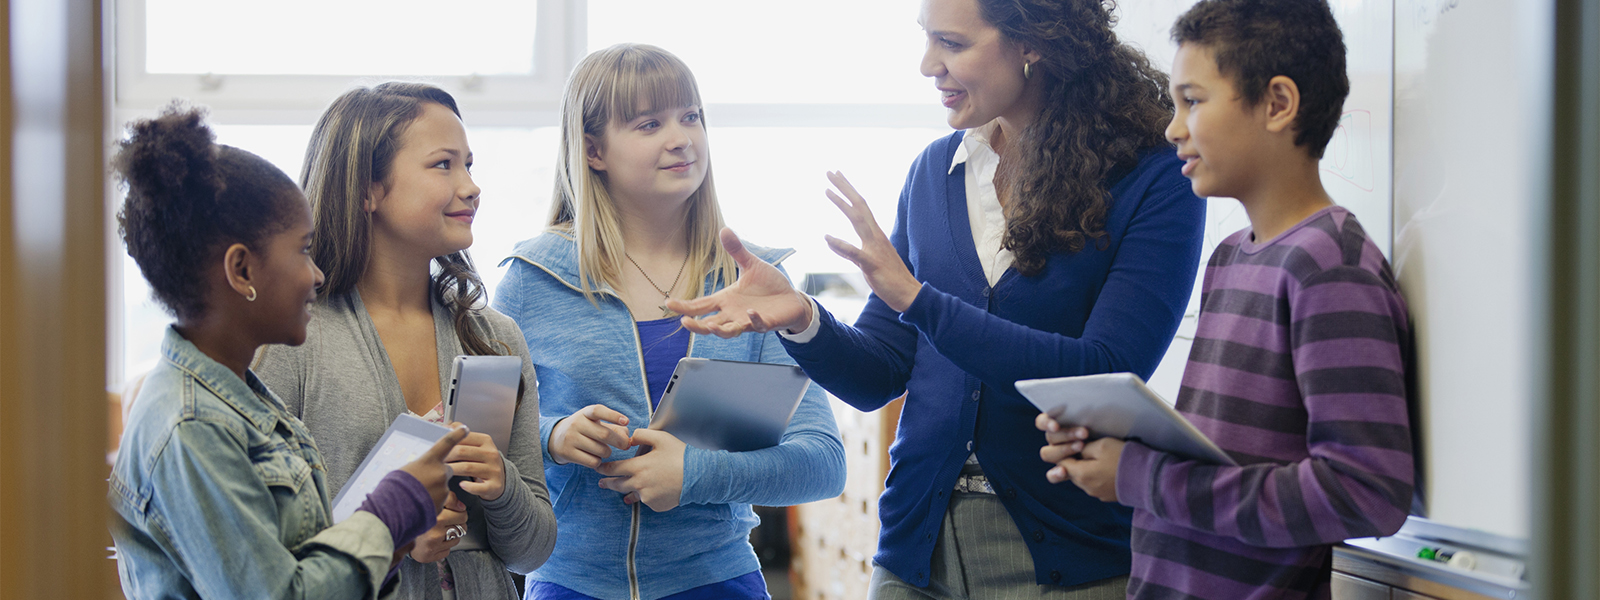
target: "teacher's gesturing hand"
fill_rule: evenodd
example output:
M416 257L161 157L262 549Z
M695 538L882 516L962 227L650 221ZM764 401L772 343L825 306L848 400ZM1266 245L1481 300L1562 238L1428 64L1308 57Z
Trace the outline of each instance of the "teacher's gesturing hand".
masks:
M726 228L721 231L720 241L739 266L740 274L737 282L714 294L689 301L669 299L666 304L668 308L683 315L682 323L689 331L729 338L748 331L765 332L782 329L793 332L805 328L812 320L812 304L806 295L796 290L777 268L758 259L747 250L732 231ZM842 174L830 171L828 177L841 193L827 190L826 195L845 215L862 241L859 247L832 236L824 236L831 249L861 269L873 291L894 310L904 312L915 298L921 285L908 270L893 246L876 222L867 203Z
M833 251L853 263L862 271L874 293L897 312L904 312L915 299L921 285L910 272L896 250L876 222L867 203L840 172L829 172L828 177L844 197L829 189L825 194L848 218L861 241L861 246L857 247L832 236L824 236Z
M797 330L805 327L810 321L811 304L806 295L794 289L786 278L776 267L761 260L746 249L732 230L724 227L720 232L720 242L738 265L739 273L737 280L719 292L693 300L667 299L666 307L685 316L681 320L684 327L695 333L716 335L723 338L731 338L747 331L763 333L779 329Z

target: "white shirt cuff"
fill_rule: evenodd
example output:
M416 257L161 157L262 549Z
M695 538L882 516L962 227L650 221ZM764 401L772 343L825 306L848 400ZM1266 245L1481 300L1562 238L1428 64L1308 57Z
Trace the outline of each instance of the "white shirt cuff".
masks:
M817 334L820 329L820 314L821 308L814 298L808 298L812 305L811 319L807 327L798 333L790 334L785 330L781 329L776 332L783 338L796 344L802 344L810 342Z

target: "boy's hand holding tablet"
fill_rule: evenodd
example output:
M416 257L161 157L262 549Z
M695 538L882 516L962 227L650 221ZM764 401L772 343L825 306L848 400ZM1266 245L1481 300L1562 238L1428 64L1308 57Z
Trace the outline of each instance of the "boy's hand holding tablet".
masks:
M1041 412L1036 419L1036 427L1045 432L1048 445L1041 448L1040 454L1043 461L1057 464L1047 472L1047 480L1054 483L1070 480L1092 497L1108 502L1117 502L1116 475L1122 449L1126 442L1116 438L1102 438L1088 443L1089 429L1079 426L1064 426L1049 415Z

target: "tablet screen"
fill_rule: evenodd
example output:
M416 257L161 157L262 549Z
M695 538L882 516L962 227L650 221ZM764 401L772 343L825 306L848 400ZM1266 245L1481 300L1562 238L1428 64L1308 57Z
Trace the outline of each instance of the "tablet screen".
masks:
M356 472L340 491L333 507L333 522L338 523L346 519L359 509L366 497L388 473L401 467L421 456L441 437L450 431L444 427L407 414L401 414L368 455Z

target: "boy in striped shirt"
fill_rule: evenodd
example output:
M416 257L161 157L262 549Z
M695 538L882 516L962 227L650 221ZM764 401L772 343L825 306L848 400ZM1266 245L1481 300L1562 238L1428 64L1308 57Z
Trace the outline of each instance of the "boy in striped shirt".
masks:
M1180 45L1170 79L1177 112L1167 130L1197 195L1238 198L1252 226L1229 237L1214 251L1205 271L1198 328L1176 404L1178 409L1242 467L1199 463L1111 437L1087 442L1088 432L1039 415L1050 444L1041 450L1052 481L1070 480L1094 497L1135 507L1130 599L1182 599L1329 598L1332 544L1348 538L1393 534L1404 523L1413 496L1414 469L1407 401L1410 337L1407 310L1388 264L1351 213L1333 204L1320 182L1318 162L1337 125L1348 88L1342 35L1325 0L1203 0L1177 21L1172 36Z

